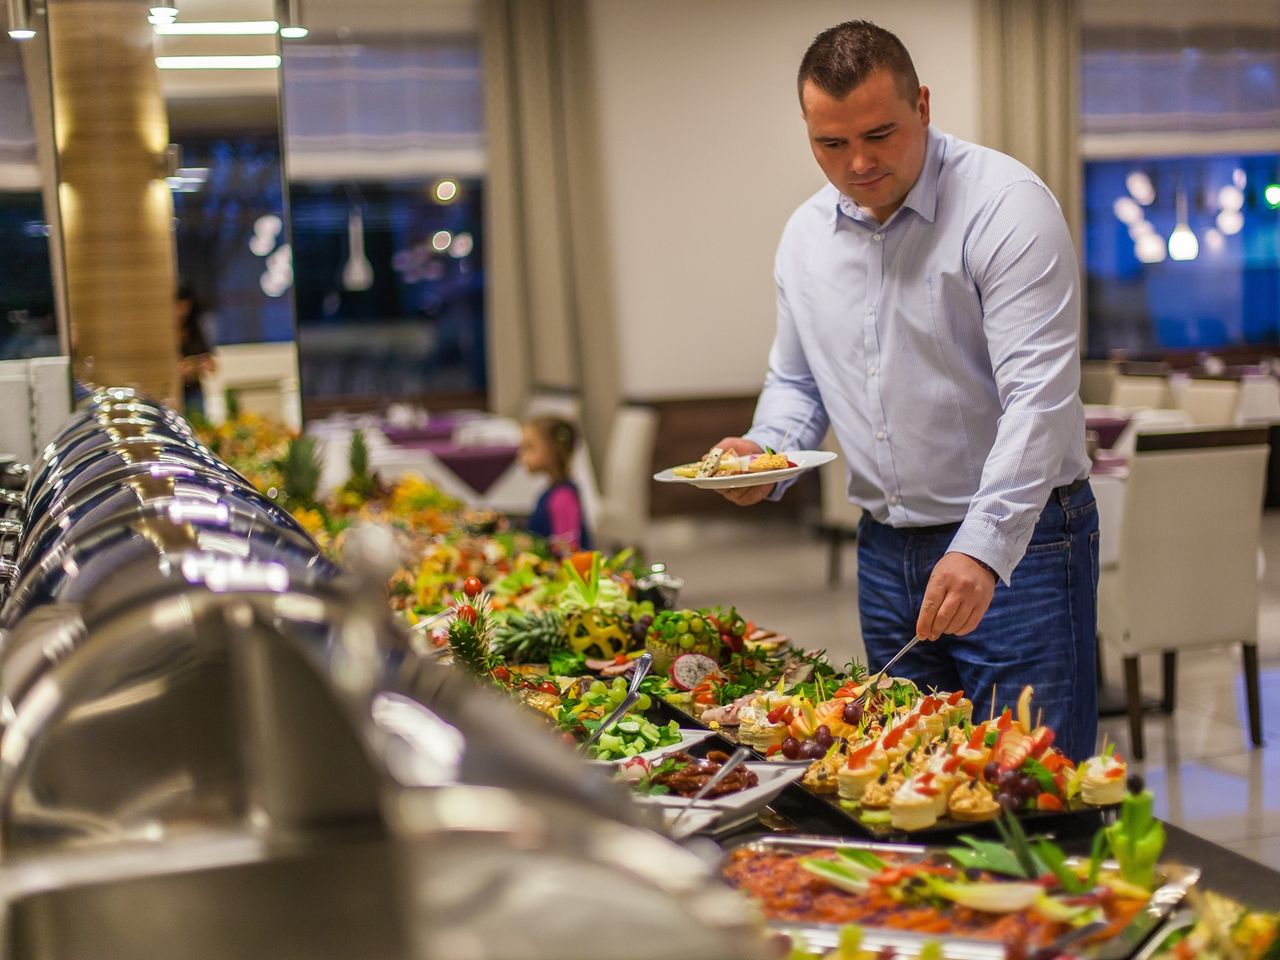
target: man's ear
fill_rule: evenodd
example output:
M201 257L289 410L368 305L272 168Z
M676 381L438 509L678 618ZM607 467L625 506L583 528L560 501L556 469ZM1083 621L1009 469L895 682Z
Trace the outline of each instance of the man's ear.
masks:
M927 86L921 85L919 93L919 98L917 106L917 110L924 126L928 126L930 121L930 92Z

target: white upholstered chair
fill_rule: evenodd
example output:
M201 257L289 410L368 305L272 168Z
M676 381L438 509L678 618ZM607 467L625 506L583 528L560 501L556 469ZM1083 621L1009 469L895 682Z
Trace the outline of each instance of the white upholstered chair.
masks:
M1239 381L1192 378L1176 392L1176 407L1186 412L1194 425L1214 427L1235 425L1238 421L1240 410L1242 389Z
M650 486L652 482L652 460L659 415L650 407L624 406L615 414L606 451L601 494L595 529L597 545L603 548L630 546L645 547L649 523Z
M1173 394L1168 378L1164 376L1120 374L1116 376L1112 383L1111 394L1108 402L1112 406L1134 408L1168 408L1173 406Z
M1098 629L1103 648L1118 651L1124 663L1126 693L1134 759L1144 756L1139 655L1160 652L1164 660L1163 706L1170 711L1175 707L1176 664L1178 652L1237 643L1242 646L1251 737L1255 746L1261 743L1257 639L1258 601L1257 565L1264 484L1268 450L1266 432L1258 428L1140 435L1131 461L1125 488L1118 564L1103 569L1099 588Z
M1160 432L1181 431L1194 425L1190 416L1185 410L1161 409L1140 409L1132 411L1130 419L1112 447L1110 452L1118 456L1132 456L1139 435Z

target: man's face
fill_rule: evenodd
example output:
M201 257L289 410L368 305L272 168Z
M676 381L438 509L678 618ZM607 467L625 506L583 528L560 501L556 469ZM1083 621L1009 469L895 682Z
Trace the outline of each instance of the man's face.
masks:
M904 99L894 76L884 69L874 72L842 99L836 99L808 80L802 90L803 114L814 156L830 183L882 223L898 209L923 169L929 119L929 91L923 85L913 100Z

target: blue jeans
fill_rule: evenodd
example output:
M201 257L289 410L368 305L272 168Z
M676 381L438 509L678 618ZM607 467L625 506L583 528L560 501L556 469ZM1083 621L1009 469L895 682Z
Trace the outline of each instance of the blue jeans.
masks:
M1099 567L1097 508L1088 482L1073 492L1055 489L1040 515L1026 553L1011 575L1011 585L998 584L990 607L978 627L965 637L943 635L937 642L918 644L892 671L926 688L965 690L975 703L974 718L988 718L994 701L998 709L1013 705L1025 684L1033 684L1032 717L1056 730L1056 745L1076 761L1093 754L1097 724L1096 645L1096 599ZM934 566L947 551L958 525L914 529L885 526L864 515L858 529L859 595L860 618L870 671L879 670L913 635L925 589Z

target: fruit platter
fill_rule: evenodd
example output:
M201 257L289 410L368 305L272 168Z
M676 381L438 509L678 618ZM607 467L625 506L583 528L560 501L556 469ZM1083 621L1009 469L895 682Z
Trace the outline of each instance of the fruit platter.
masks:
M1098 830L1089 857L1068 857L1052 840L1028 837L1012 814L1002 813L999 842L965 836L953 847L837 842L830 838L767 836L731 848L722 862L723 879L754 899L773 928L793 934L804 947L837 947L848 924L856 924L863 938L873 934L879 946L919 946L919 936L941 938L952 955L968 957L1032 956L1038 951L1108 960L1129 957L1176 908L1199 877L1197 870L1161 862L1164 830L1152 814L1152 797L1137 778L1131 778L1117 822Z

